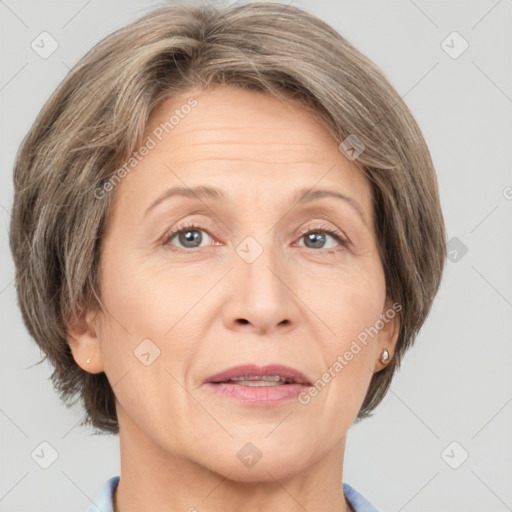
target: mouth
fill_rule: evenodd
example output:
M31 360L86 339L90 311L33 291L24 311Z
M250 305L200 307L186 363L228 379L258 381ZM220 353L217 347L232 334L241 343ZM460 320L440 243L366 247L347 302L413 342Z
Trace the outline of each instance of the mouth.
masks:
M211 376L205 379L204 383L210 383L214 384L225 383L248 386L278 386L290 384L299 384L308 386L312 385L310 379L303 373L296 369L286 366L277 364L260 367L253 365L244 365L233 367Z
M260 367L253 365L243 365L226 370L205 379L204 383L208 388L216 393L228 398L235 399L240 403L251 406L272 406L279 405L297 396L311 385L310 379L300 371L283 365L271 365Z
M277 376L259 376L237 377L230 379L222 381L215 383L221 383L225 384L228 383L238 385L257 387L272 386L277 386L294 383L293 381L282 377L275 375Z

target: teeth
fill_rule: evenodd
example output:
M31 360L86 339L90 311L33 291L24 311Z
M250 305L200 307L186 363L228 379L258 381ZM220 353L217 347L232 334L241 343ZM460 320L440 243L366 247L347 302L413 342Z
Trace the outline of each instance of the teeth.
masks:
M274 381L280 381L280 380L284 381L285 379L279 376L243 376L245 377L232 378L228 380L237 381L255 380Z
M278 381L272 380L274 381L262 380L238 380L233 382L236 385L242 385L252 387L277 386L284 385L285 385L284 381Z
M233 378L224 382L232 382L238 385L253 386L263 386L282 385L291 381L288 380L279 376L246 376L244 377Z

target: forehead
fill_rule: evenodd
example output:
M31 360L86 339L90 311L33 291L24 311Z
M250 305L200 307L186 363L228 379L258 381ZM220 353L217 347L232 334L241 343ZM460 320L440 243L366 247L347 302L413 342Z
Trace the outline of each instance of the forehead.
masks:
M254 195L267 197L268 203L283 200L283 194L291 197L296 190L306 188L331 188L354 198L365 212L367 218L371 220L371 198L369 185L362 171L339 151L337 142L315 114L294 103L261 92L223 86L203 91L193 90L162 102L149 116L144 140L152 140L155 145L121 184L124 191L121 200L125 207L145 207L166 188L174 185L189 186L210 184L227 190L227 196L249 201L254 200Z
M191 146L203 153L218 151L219 156L237 156L243 159L255 158L259 161L273 163L278 162L281 154L283 163L289 160L300 161L301 155L307 161L333 161L340 156L336 142L321 122L317 115L295 102L275 97L263 92L245 90L231 86L218 86L205 91L192 91L162 102L152 113L147 124L146 135L150 135L157 130L163 131L161 145L168 150L172 150L176 159L182 156L186 149ZM185 108L191 97L195 99L196 106L192 108ZM169 123L173 116L173 122Z

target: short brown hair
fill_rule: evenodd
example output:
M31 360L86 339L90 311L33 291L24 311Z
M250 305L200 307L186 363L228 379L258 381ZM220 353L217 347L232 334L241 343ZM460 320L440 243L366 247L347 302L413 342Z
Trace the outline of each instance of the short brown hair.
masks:
M77 366L67 341L67 322L88 310L101 310L101 289L98 280L102 239L112 211L113 193L99 201L92 193L114 174L119 165L140 145L150 112L166 98L194 89L222 85L237 86L295 100L315 111L338 143L353 135L365 148L355 161L368 178L372 188L376 237L385 276L387 298L402 305L396 351L388 365L373 376L357 419L366 418L384 397L405 351L410 347L428 315L441 280L446 254L446 239L435 171L427 145L410 111L380 70L328 24L302 9L271 2L257 2L217 9L209 5L172 4L160 6L100 41L72 69L42 109L18 151L14 169L15 196L9 237L16 270L15 280L19 304L26 327L54 367L52 382L68 406L81 397L87 414L82 422L107 433L119 432L113 391L105 373L91 374Z

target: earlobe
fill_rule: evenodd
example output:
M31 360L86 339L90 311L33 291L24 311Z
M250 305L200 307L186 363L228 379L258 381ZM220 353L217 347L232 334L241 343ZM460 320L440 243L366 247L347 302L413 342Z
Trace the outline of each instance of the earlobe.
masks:
M376 373L382 370L388 365L391 360L392 356L388 350L389 349L383 348L385 349L379 348L380 354L379 358L376 364L375 363L374 373Z
M392 358L392 354L386 348L382 349L381 347L378 348L379 352L379 356L378 360L375 364L374 371L374 373L377 373L382 370L388 365Z
M388 315L389 307L384 314L381 314L381 322L384 324L377 339L378 349L378 360L376 363L374 372L378 372L388 365L391 360L396 349L400 328L400 323L398 314L396 313L391 317Z
M93 321L87 315L87 320L83 316L79 319L75 319L67 324L67 331L68 343L75 361L84 371L95 374L104 371L99 341Z

